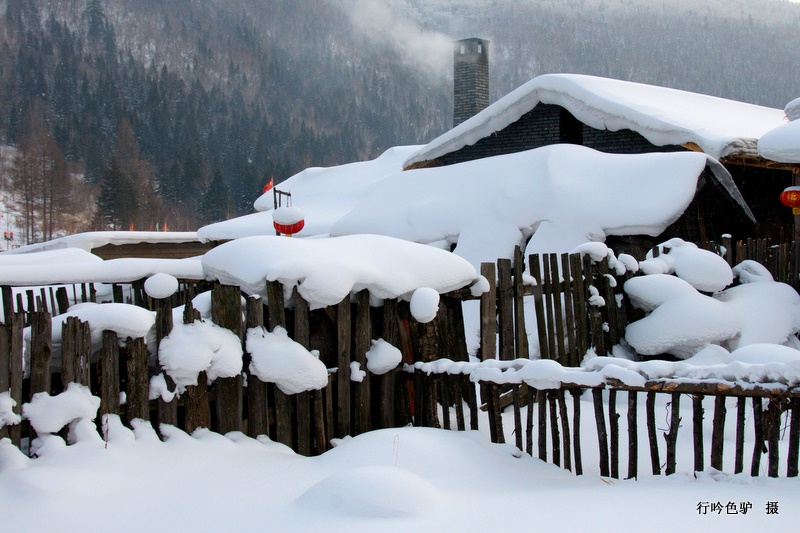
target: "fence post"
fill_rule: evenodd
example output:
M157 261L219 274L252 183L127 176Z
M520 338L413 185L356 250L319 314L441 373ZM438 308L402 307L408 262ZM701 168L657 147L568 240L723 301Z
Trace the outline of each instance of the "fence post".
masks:
M379 404L379 413L380 427L385 428L394 427L395 423L395 405L396 383L398 375L398 370L393 370L381 376L379 380L380 384L381 397ZM384 317L382 338L391 345L399 347L398 308L398 303L397 299L389 299L384 301L383 310Z
M510 259L497 259L497 304L496 304L499 329L499 360L514 360L514 343L515 339L514 330L514 306L511 261Z
M184 395L185 414L184 429L187 433L191 433L200 428L210 428L211 420L207 375L205 371L198 373L197 385L191 385L187 386ZM199 313L193 308L190 291L185 289L184 294L184 305L183 324L191 324L200 317Z
M671 415L669 431L664 433L664 437L666 441L666 450L667 460L665 472L667 475L674 474L676 470L677 437L681 419L679 414L680 400L680 393L671 393Z
M103 330L102 346L99 358L101 369L101 407L100 412L101 416L107 414L118 414L120 410L119 397L120 388L118 335L115 331Z
M350 394L351 327L351 310L350 295L348 294L337 306L337 345L338 369L336 374L337 390L337 437L343 437L351 434L351 418L350 411L351 407Z
M304 391L295 395L296 404L295 408L297 424L297 452L307 456L311 454L311 427L312 423L311 398L311 393ZM294 305L294 340L308 350L310 345L309 305L300 295L296 285L293 290L292 298Z
M241 372L236 377L224 378L218 378L215 383L216 393L216 406L218 431L223 434L232 431L241 431L242 427L243 407L243 376ZM241 292L240 287L217 284L212 289L211 307L212 315L212 321L219 326L227 329L234 333L241 341L243 329L241 306Z
M371 326L370 296L368 289L363 289L357 295L357 309L355 325L354 359L365 373L363 380L354 384L355 392L355 415L354 434L361 434L371 429L370 389L371 385L370 373L367 369L366 353L370 348L370 343L372 335Z
M32 314L31 337L30 383L30 395L40 392L51 393L52 333L52 324L50 312L39 311Z
M273 389L275 401L276 439L277 441L295 449L293 444L292 417L292 399L275 385ZM287 328L283 286L279 281L267 281L266 288L268 307L268 322L269 330L273 332L276 327Z
M529 359L529 350L528 341L525 323L524 304L524 287L523 279L525 268L524 257L523 252L520 246L516 246L514 255L513 280L514 308L514 325L516 353L515 358Z
M533 298L536 317L538 339L541 359L551 359L552 355L548 348L547 324L546 322L543 297L544 285L544 280L542 275L539 254L530 254L528 263L531 274L536 281L536 285L533 289Z
M127 338L127 372L128 378L126 395L127 399L127 419L128 423L137 418L150 421L149 396L148 356L144 338Z
M161 342L165 337L169 335L173 328L173 321L171 301L171 297L160 299L154 299L154 303L156 311L156 322L155 326L156 340L156 351L159 351ZM157 400L157 408L158 424L168 424L173 426L177 425L178 418L177 413L177 398L167 403L160 395ZM158 371L163 374L168 389L175 390L175 384L173 380L162 367L159 360L158 365Z
M268 419L267 384L254 375L248 374L247 385L248 407L248 435L254 438L260 435L268 435L269 426ZM264 326L264 306L261 297L251 296L246 301L246 330L253 328L260 328ZM243 370L249 373L249 367Z

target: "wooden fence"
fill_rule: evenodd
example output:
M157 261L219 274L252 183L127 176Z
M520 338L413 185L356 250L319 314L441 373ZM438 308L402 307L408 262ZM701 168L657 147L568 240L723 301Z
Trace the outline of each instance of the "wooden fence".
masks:
M590 394L595 430L592 440L597 447L598 471L601 476L639 478L640 446L639 409L644 402L646 421L646 453L652 474L670 474L679 471L703 471L707 466L722 471L724 457L735 473L746 472L753 476L762 475L765 462L767 476L798 476L798 451L800 447L800 387L789 388L766 385L748 388L712 380L691 383L669 380L647 382L643 387L630 387L617 382L588 387L565 383L557 389L537 390L524 384L504 385L486 381L478 381L488 417L478 418L471 404L471 429L479 429L485 419L492 442L506 443L502 413L504 407L511 410L513 443L521 450L580 475L584 472L583 454L587 437L582 432L582 402ZM450 390L463 378L459 376L418 372L416 377L427 389L440 390L441 417L430 424L452 429L451 411L455 407L459 430L464 428L463 416L445 391ZM690 433L682 432L682 438L691 439L692 458L682 464L678 463L678 431L685 425L681 415L681 402L691 405ZM666 397L667 427L660 432L657 428L657 396ZM712 431L709 439L704 431L705 397L713 398ZM725 446L725 427L731 424L735 427L735 440L732 450ZM625 451L627 470L621 475L621 444L624 433L626 442ZM617 396L625 393L625 415L622 428ZM785 458L780 457L781 435L788 430L788 443ZM753 439L747 439L747 428L751 425ZM749 470L744 469L749 455ZM728 411L735 412L732 422Z
M63 323L62 370L53 373L50 310L61 310L67 288L28 291L26 301L18 294L15 302L9 287L2 287L5 322L0 328L0 391L10 390L18 408L38 392L60 393L72 381L87 385L101 400L101 413L118 413L127 421L137 418L176 425L190 431L203 426L222 432L242 430L253 436L265 434L305 455L325 452L332 438L406 424L479 429L481 408L488 412L490 437L500 443L504 438L499 412L510 406L514 413L516 445L532 454L535 440L541 457L548 427L551 437L550 460L581 472L579 423L568 429L569 420L580 419L577 388L567 386L555 391L533 391L524 387L481 382L477 388L466 375L442 376L398 369L381 376L368 373L362 382L350 380L351 361L366 369L365 355L372 339L382 338L401 350L405 364L446 359L458 362L468 361L462 301L480 299L480 360L528 359L537 349L542 359L553 359L565 366L577 366L589 348L603 356L623 337L626 324L638 316L622 297L622 283L632 275L609 272L607 261L593 262L588 256L547 254L527 257L531 275L525 275L524 257L518 248L514 261L503 259L481 265L481 273L489 283L489 290L475 298L467 288L442 295L437 319L423 325L412 318L407 301L385 300L382 307L371 307L367 290L328 308L312 310L295 290L291 302L284 302L284 289L278 282L267 282L267 299L247 298L245 316L241 315L240 288L214 284L212 291L212 321L243 338L246 329L265 325L268 330L283 326L294 340L308 349L316 349L329 371L329 385L318 391L289 395L247 373L250 357L245 353L242 373L235 378L222 378L209 385L205 374L179 398L169 402L149 399L149 378L162 370L149 365L144 339L127 338L121 344L113 332L104 332L102 350L92 355L87 325L74 318ZM768 442L770 476L775 470L771 444L776 436L775 411L790 412L792 429L786 475L797 474L797 392L713 390L689 390L676 385L654 383L640 389L609 385L609 421L603 425L597 411L601 389L593 389L602 474L618 476L619 427L614 413L617 390L629 394L628 413L635 412L638 394L647 394L649 434L651 401L655 394L671 394L671 405L678 406L682 395L690 394L693 404L702 395L737 398L737 416L750 396L756 423L756 438ZM761 258L779 280L797 281L797 243L776 247L744 242L735 248L723 242L729 259ZM114 301L126 300L156 310L158 340L170 332L173 306L190 302L198 287L188 282L176 297L158 302L145 297L142 281L133 284L123 299L121 286L114 286ZM664 469L650 438L650 451L654 454L653 471L675 472L673 454L677 425L670 432ZM30 377L22 379L22 328L31 324ZM26 423L0 429L0 436L8 435L17 445L35 433ZM536 314L537 335L529 337L525 327L524 297L531 297ZM529 409L524 432L520 413L525 404L536 405L538 434L532 430L534 409ZM189 304L183 318L188 323L199 317ZM92 286L81 287L81 299L92 299ZM630 441L628 458L638 453L638 441ZM566 391L573 396L573 411L567 415ZM743 453L736 442L737 469ZM711 450L719 449L715 430ZM704 465L700 451L694 467ZM720 463L716 456L711 456L711 467ZM700 448L708 445L700 434ZM73 299L78 299L78 288L73 288Z

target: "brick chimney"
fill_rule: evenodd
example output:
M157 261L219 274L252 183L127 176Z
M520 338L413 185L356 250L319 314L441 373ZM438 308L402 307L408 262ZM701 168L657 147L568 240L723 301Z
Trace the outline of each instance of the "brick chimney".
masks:
M454 114L453 123L454 127L476 114L489 105L488 40L477 38L468 38L454 41Z

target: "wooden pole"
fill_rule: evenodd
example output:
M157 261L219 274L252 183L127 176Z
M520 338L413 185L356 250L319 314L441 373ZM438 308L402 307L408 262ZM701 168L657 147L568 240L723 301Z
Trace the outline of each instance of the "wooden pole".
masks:
M578 475L582 475L582 457L580 431L580 423L581 415L580 400L582 393L582 389L578 388L571 388L570 392L573 398L573 442L574 452L575 474Z
M529 352L528 339L525 324L524 301L523 297L525 290L523 279L525 268L523 251L520 246L515 246L513 273L514 323L516 358L529 359Z
M158 352L162 340L169 335L173 328L173 322L171 298L165 298L161 299L155 299L156 317L155 329L156 337L156 346ZM159 396L157 400L157 408L158 424L168 424L173 426L177 426L178 420L178 411L177 407L178 403L176 399L166 402ZM175 384L172 378L168 374L159 361L158 366L159 372L163 374L167 387L171 391L175 391Z
M268 413L267 384L259 379L256 375L250 374L248 369L247 391L248 403L248 435L255 438L260 435L268 435L269 426ZM246 301L246 329L264 328L264 306L263 301L260 297L250 296Z
M351 358L351 309L350 296L349 294L337 305L337 347L338 367L336 379L337 385L337 428L336 435L340 438L351 434L350 364Z
M798 477L798 459L800 448L800 399L794 397L790 402L790 418L789 441L787 456L787 477Z
M569 423L565 397L565 390L561 387L556 393L558 402L561 421L564 463L564 468L571 471L572 470L571 449L571 444Z
M735 462L734 473L741 473L744 469L744 439L745 421L746 401L746 397L738 397L737 402L736 431L735 443Z
M598 435L599 455L599 461L600 475L608 477L610 475L609 460L608 438L603 407L602 389L596 388L592 390L596 426Z
M514 296L513 292L511 259L497 259L497 312L499 328L499 358L502 360L512 360L515 358L514 349Z
M10 377L9 390L11 398L16 401L16 405L13 409L14 413L21 414L21 410L23 403L23 337L24 315L20 311L12 314L10 322L10 350L9 359ZM9 427L9 435L13 444L18 447L21 445L22 427L20 423Z
M704 414L704 410L702 404L703 396L698 394L692 395L693 411L693 431L694 453L694 472L700 472L704 470L703 422Z
M628 431L628 466L627 479L636 479L638 476L638 418L637 414L638 408L638 393L635 391L628 391L628 413L627 417Z
M311 456L312 414L312 396L310 392L304 391L295 395L295 408L297 424L297 452L302 455ZM294 340L308 350L310 349L310 337L309 306L299 293L296 285L293 290L292 298L294 306Z
M616 390L612 388L608 392L610 441L610 476L617 479L619 478L619 414L616 409Z
M210 428L211 424L211 415L208 390L208 384L206 372L200 372L198 376L197 385L191 385L187 386L184 395L185 416L184 425L184 429L187 433L191 433L200 428ZM184 310L183 319L183 324L190 324L199 318L199 313L193 308L190 293L187 289L184 293L184 302L185 306Z
M127 374L128 378L126 395L127 399L127 420L129 424L134 419L150 420L149 397L148 356L144 338L133 339L129 337L126 342L127 346Z
M556 391L550 389L547 393L547 398L550 415L550 422L551 442L553 453L552 462L557 466L561 466L561 445L558 424L558 413L556 403Z
M118 414L120 410L119 398L120 394L119 353L118 335L115 331L105 330L103 332L102 345L100 354L101 378L101 403L100 412L101 416L108 414Z
M656 393L652 392L648 392L646 401L647 423L649 445L650 451L651 465L652 473L658 476L661 472L661 466L659 454L658 443L655 420L655 407Z
M366 353L370 350L372 336L371 327L370 296L368 290L364 289L357 294L357 309L355 327L354 359L366 374L361 382L354 384L355 392L355 416L354 433L359 434L369 431L371 427L370 390L371 386L370 374L367 369Z
M680 393L672 393L671 398L671 415L669 432L665 432L664 435L666 442L666 448L667 460L665 472L668 475L675 473L676 469L677 437L681 420L679 412L680 402Z
M294 449L293 441L292 412L293 400L276 386L274 389L276 430L276 440ZM268 326L270 331L274 331L278 327L286 328L286 317L283 285L277 281L267 281L266 290L268 305Z
M754 431L755 435L751 467L751 476L755 477L759 475L761 456L764 452L764 439L763 422L762 401L760 397L752 397L753 409Z
M50 312L45 311L39 311L32 314L31 335L30 387L31 396L39 392L51 393L52 333L52 324Z
M215 383L216 395L216 408L218 431L223 434L233 431L241 431L243 414L243 377L241 370L236 377L218 378ZM238 286L215 284L212 290L211 301L212 321L219 326L228 329L242 341L243 325L241 306L241 292Z
M533 254L529 256L529 266L532 277L536 280L536 285L533 289L533 296L534 308L536 317L537 331L541 359L551 359L552 355L548 348L547 326L545 317L543 288L544 280L541 272L540 259L539 254Z
M725 424L726 410L726 398L723 396L717 396L715 400L714 417L712 430L711 453L711 467L720 471L723 469L724 429Z

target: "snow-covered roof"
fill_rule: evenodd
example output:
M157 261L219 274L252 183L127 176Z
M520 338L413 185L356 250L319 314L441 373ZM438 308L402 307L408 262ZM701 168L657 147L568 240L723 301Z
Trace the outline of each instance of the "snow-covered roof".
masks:
M787 123L781 125L763 135L758 142L758 153L763 158L782 163L800 163L800 119L800 98L796 98L785 106L784 111Z
M32 286L58 284L103 283L122 283L135 281L160 273L168 274L180 279L200 280L205 278L200 259L174 259L128 258L104 260L87 252L85 257L71 257L57 256L51 261L47 254L52 254L54 250L13 256L3 257L0 263L0 284L11 286ZM16 257L29 259L31 263L4 261Z
M13 249L4 253L21 254L71 248L81 249L88 251L106 245L120 245L140 243L175 243L200 242L196 232L141 231L95 231L65 236L40 243L32 244Z
M511 256L516 244L522 245L533 234L527 252L567 252L587 241L601 241L608 235L658 235L682 214L695 194L699 177L706 168L748 215L752 216L726 169L710 156L695 152L640 154L608 154L578 145L555 145L443 167L403 171L397 155L414 147L401 147L373 161L300 173L281 183L281 188L292 193L294 204L304 210L307 224L298 236L326 235L381 234L446 248L458 244L454 252L474 264ZM201 228L197 233L209 241L235 239L247 236L274 234L269 210Z
M536 77L461 124L437 138L407 159L404 164L405 168L458 150L505 128L541 103L558 105L566 109L582 122L596 129L616 131L626 129L635 130L656 146L692 144L699 146L706 154L718 159L730 154L756 155L757 141L763 134L787 122L783 110L764 107L711 96L662 87L586 75L566 74L549 74Z

